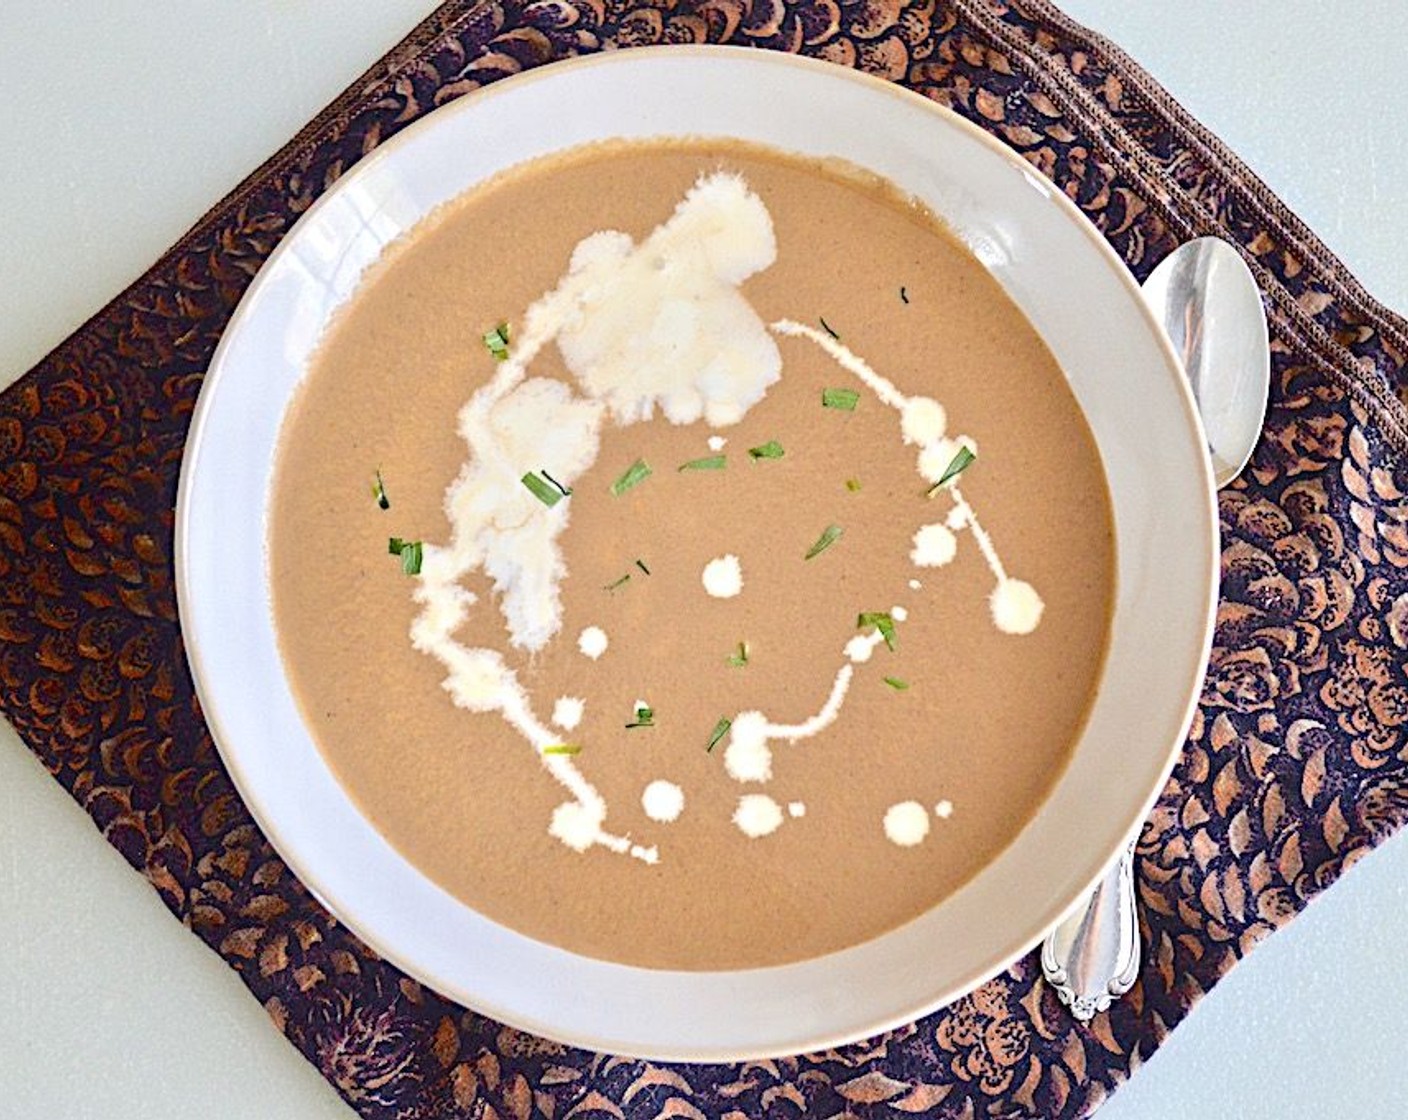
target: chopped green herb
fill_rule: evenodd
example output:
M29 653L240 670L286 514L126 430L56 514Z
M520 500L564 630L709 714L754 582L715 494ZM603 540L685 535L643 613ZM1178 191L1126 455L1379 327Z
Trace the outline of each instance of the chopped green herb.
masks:
M545 505L550 508L556 505L565 496L560 490L550 485L535 473L531 471L522 476L521 482L527 489Z
M710 736L707 748L707 752L711 752L718 743L728 732L732 725L732 721L727 717L721 716L717 722Z
M785 452L781 444L774 439L766 443L748 450L748 454L752 460L771 459L779 459L783 457Z
M895 642L895 631L893 617L889 612L863 612L858 617L857 628L873 627L881 636L889 650L894 651L896 647Z
M631 729L649 727L655 726L654 721L654 713L652 708L643 706L635 708L635 720L625 725L626 729Z
M726 455L714 455L687 461L678 467L679 472L690 471L724 470L726 466Z
M653 473L650 467L642 460L638 459L611 485L612 494L618 497L645 480Z
M845 484L848 491L854 493L859 492L862 487L860 481L857 479L851 478L853 479L847 479Z
M886 675L883 679L888 686L897 691L904 691L909 689L909 683L899 678Z
M727 658L727 663L733 667L744 667L748 664L749 658L749 650L746 642L740 641L737 646L737 652Z
M544 478L549 482L564 496L571 496L573 490L557 481L545 468L541 473Z
M631 577L629 572L611 583L604 586L605 591L612 592L630 581Z
M648 576L651 574L650 570L641 559L636 559L634 563L636 567L640 569L644 574Z
M579 754L582 749L581 745L568 743L561 743L542 747L541 754L545 756L570 756Z
M834 339L839 341L841 337L827 322L823 317L819 317L820 326Z
M388 496L385 489L381 472L378 468L375 473L375 480L372 487L372 493L378 505L382 510L386 510L390 508L390 504Z
M908 304L910 303L905 286L901 286L899 290L900 297L903 303Z
M825 388L822 393L822 407L846 411L854 411L861 395L855 390L848 388Z
M509 355L509 348L510 331L507 322L501 322L496 326L482 335L484 344L496 361L505 361Z
M410 576L418 575L421 570L423 555L423 543L419 541L408 541L400 538L390 537L388 551L392 555L399 556L403 573Z
M804 559L809 560L824 552L842 536L844 532L843 528L832 523L824 529L817 540L805 554Z
M969 467L976 459L976 455L964 445L958 451L943 472L940 478L926 492L926 496L933 497L939 490Z

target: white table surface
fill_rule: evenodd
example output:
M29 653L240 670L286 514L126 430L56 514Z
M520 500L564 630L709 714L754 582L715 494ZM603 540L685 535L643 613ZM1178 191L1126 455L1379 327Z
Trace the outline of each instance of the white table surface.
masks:
M0 385L18 376L134 277L204 211L422 17L428 0L244 0L240 4L198 0L0 0ZM5 726L0 723L0 1120L115 1120L200 1116L208 1120L348 1120L353 1114L273 1028L231 970L179 925ZM1070 14L1110 34L1249 161L1388 305L1408 311L1408 84L1402 79L1408 4L1343 5L1311 0L1066 0ZM1398 838L1367 859L1303 916L1244 961L1101 1112L1101 1120L1408 1116L1408 1062L1402 1061L1401 1020L1407 1007L1408 839Z

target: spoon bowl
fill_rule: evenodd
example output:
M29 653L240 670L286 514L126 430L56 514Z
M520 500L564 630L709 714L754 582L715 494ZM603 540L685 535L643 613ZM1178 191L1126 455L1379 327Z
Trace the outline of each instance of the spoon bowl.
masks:
M1219 237L1200 237L1178 247L1155 268L1142 287L1143 296L1169 336L1190 383L1204 427L1216 485L1220 489L1237 477L1247 463L1261 432L1269 390L1270 375L1268 327L1257 284L1239 251Z

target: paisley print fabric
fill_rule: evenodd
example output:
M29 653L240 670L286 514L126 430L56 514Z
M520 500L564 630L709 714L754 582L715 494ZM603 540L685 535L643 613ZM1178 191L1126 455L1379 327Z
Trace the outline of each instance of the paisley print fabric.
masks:
M1118 50L1038 0L456 0L444 6L191 231L137 282L0 398L0 703L23 737L181 921L238 970L271 1019L362 1116L376 1120L469 1117L1082 1117L1096 1108L1222 974L1408 816L1408 423L1397 394L1404 376L1405 324L1386 313L1252 175ZM1081 206L1139 278L1182 239L1215 232L1241 246L1263 289L1275 345L1272 398L1264 436L1248 473L1221 497L1223 600L1201 705L1180 762L1137 845L1145 964L1134 990L1086 1028L1074 1025L1029 957L970 996L918 1023L843 1050L729 1066L665 1066L588 1053L522 1034L450 1003L381 962L306 894L255 827L221 766L191 689L172 593L172 510L185 429L215 343L243 289L296 217L356 159L433 107L508 75L578 52L657 43L726 42L805 53L901 82L970 119L1014 148Z

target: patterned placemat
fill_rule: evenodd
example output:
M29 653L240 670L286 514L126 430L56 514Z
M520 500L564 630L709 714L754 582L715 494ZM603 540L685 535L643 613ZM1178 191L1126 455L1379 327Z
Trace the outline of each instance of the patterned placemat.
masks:
M1371 300L1326 249L1213 137L1194 122L1119 50L1037 0L657 0L653 4L595 0L456 0L444 6L201 221L146 274L0 397L0 701L19 733L184 923L237 970L278 1027L364 1117L820 1116L1075 1117L1090 1113L1223 973L1408 816L1408 503L1408 417L1396 394L1404 375L1405 325ZM173 501L184 437L204 369L241 292L293 221L350 164L425 111L501 77L571 54L651 42L733 42L806 53L901 81L977 123L1019 151L1082 207L1140 279L1180 240L1214 232L1242 246L1264 290L1273 333L1273 389L1264 438L1248 473L1221 497L1223 594L1211 667L1187 748L1138 845L1145 967L1133 991L1088 1027L1075 1026L1029 958L948 1009L867 1043L803 1057L726 1066L665 1066L588 1053L525 1035L450 1003L383 963L308 896L256 829L222 769L191 689L172 594Z

